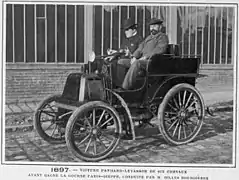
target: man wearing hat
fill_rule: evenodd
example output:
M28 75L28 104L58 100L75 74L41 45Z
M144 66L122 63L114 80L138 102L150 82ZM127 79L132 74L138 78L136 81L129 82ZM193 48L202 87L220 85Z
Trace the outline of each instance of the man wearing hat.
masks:
M147 62L150 58L152 56L155 54L162 54L166 51L168 43L168 36L161 31L163 21L159 19L154 18L149 22L150 28L150 33L151 33L139 46L134 52L133 54L133 58L131 60L129 65L130 67L124 79L122 86L123 89L132 89L135 83L138 72L139 72L140 68L146 68ZM120 60L119 63L122 64L127 64L125 60Z
M120 49L121 52L125 52L125 55L121 57L121 60L130 62L131 59L130 59L132 55L139 46L143 39L137 32L137 25L134 21L133 19L129 18L124 21L124 22L122 30L123 29L125 33L125 38L123 38L122 43ZM113 76L113 80L116 85L121 86L124 79L125 73L126 75L126 70L124 66L118 65L116 61L115 63L112 64L113 72L114 70Z
M126 51L126 56L130 58L130 55L134 53L137 48L138 48L140 43L141 43L143 39L137 32L137 25L134 21L133 19L129 18L124 21L123 29L125 33L125 37L127 38L124 38L121 45L121 49L127 50Z

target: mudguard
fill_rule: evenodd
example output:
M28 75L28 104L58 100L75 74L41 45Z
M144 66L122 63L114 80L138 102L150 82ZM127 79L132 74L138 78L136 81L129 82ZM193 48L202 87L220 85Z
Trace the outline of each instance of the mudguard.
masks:
M196 74L191 76L187 75L175 76L167 77L159 84L155 84L155 85L150 87L148 91L148 99L150 102L157 101L161 101L165 95L171 88L177 84L182 83L187 83L193 86L195 86L195 82L196 76L198 74Z

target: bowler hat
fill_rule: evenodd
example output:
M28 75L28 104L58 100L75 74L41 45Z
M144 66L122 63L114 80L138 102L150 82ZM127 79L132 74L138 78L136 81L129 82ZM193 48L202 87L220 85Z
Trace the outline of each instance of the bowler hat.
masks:
M123 29L126 30L132 27L136 27L137 25L134 21L133 19L129 18L125 20L123 25Z
M149 23L149 25L160 24L164 23L163 22L161 19L153 18L152 18Z

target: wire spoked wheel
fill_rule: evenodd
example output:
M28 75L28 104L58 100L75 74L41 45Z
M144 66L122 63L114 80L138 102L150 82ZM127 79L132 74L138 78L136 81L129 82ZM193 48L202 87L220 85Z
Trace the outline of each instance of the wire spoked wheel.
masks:
M160 120L159 124L160 131L166 141L174 145L179 145L187 143L191 141L196 137L200 130L202 126L205 113L205 106L201 95L196 88L188 84L183 83L174 86L173 88L169 90L160 106L158 115Z
M34 124L37 131L40 136L41 137L48 142L52 144L57 144L64 143L65 141L64 123L62 119L61 121L59 118L58 108L55 105L55 100L61 96L62 95L52 95L47 98L40 103L35 113L34 118Z
M105 158L111 154L117 146L119 142L122 129L121 126L121 122L118 114L114 108L103 102L99 101L93 101L82 105L73 113L68 122L66 128L66 143L68 148L76 158L86 161L99 161Z

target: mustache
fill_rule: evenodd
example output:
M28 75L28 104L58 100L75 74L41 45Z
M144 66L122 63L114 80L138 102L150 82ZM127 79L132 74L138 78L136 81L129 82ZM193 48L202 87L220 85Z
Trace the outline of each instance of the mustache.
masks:
M153 29L149 31L152 33L153 34L160 32L157 30Z

